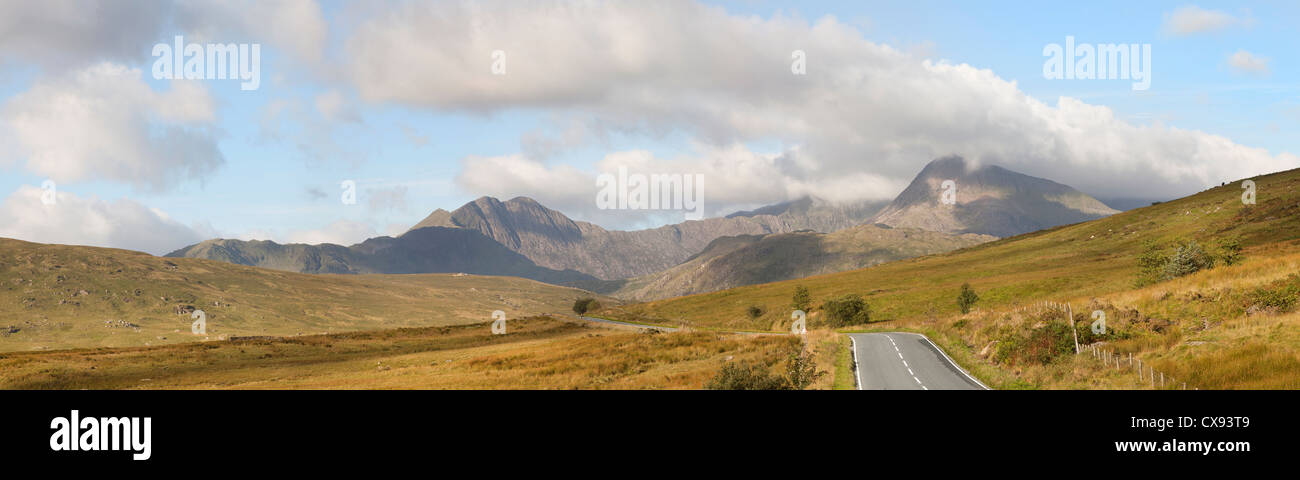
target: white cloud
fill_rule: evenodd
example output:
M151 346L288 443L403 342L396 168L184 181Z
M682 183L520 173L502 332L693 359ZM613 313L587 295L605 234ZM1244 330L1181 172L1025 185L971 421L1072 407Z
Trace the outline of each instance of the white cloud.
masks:
M316 229L292 229L288 230L266 229L255 229L233 236L235 239L247 241L260 240L267 240L282 244L288 244L295 243L316 245L327 243L345 246L349 246L379 235L375 228L368 223L344 219L340 219ZM389 230L393 229L390 224Z
M284 51L306 66L313 67L322 60L328 34L328 24L318 3L314 0L178 0L176 4L176 21L187 36L199 42L246 43L266 43Z
M161 210L150 208L126 198L108 202L94 197L83 198L71 193L60 191L54 204L46 205L41 200L43 189L25 184L0 203L0 236L35 242L95 246L127 249L162 255L205 239L201 233L174 220Z
M801 181L804 170L813 166L801 158L797 149L781 153L758 153L738 144L719 147L699 143L691 153L677 157L663 158L646 151L623 151L610 153L594 165L594 170L584 171L566 164L551 165L521 154L493 157L468 157L462 160L463 170L455 181L461 189L476 195L489 195L504 199L520 196L530 197L567 215L613 228L631 228L663 221L680 222L684 212L666 212L626 210L600 210L596 208L597 174L618 175L620 167L630 174L655 175L701 175L706 215L715 216L808 195L833 201L878 200L891 198L907 184L864 171L818 182Z
M337 220L319 229L299 230L291 231L284 235L282 243L295 243L316 244L329 243L348 246L378 235L373 227L366 223L348 220Z
M165 24L168 13L167 1L137 1L110 3L87 0L45 0L37 2L14 1L0 3L0 60L7 58L17 59L56 69L73 68L106 60L120 62L138 61L149 53L149 47L156 42Z
M578 210L594 202L594 175L565 164L550 166L542 162L518 154L492 157L471 156L462 160L462 169L455 182L463 189L476 195L489 195L504 199L520 196L529 196L552 208Z
M337 90L333 90L319 95L315 99L315 105L318 112L327 120L336 121L358 123L362 123L361 116L355 107Z
M224 159L217 147L212 125L215 119L213 102L205 89L194 82L180 81L172 83L169 91L153 91L141 78L140 70L109 63L101 63L79 71L69 77L48 78L38 82L29 90L12 97L0 111L0 127L14 138L19 156L25 158L28 171L62 182L96 179L113 180L157 191L166 190L185 180L202 177L223 163Z
M1270 59L1257 56L1245 50L1239 50L1229 57L1228 62L1229 66L1239 72L1254 74L1266 74L1270 72L1269 63Z
M1176 9L1171 13L1165 15L1164 31L1181 36L1217 32L1235 26L1248 26L1252 20L1240 18L1219 10L1209 10L1193 5L1185 5Z
M11 58L34 63L53 70L74 69L105 61L137 66L153 60L150 54L152 45L159 42L170 42L175 35L186 35L187 41L232 43L264 43L288 53L291 58L308 67L320 67L329 27L316 0L136 0L124 2L105 2L93 0L0 1L0 60Z
M680 132L722 153L734 145L773 141L798 147L768 155L781 185L773 186L753 156L708 154L698 156L717 162L699 167L735 175L722 177L719 196L727 196L730 178L754 180L749 190L797 195L809 191L833 192L843 199L879 197L882 189L905 184L928 160L952 154L1058 180L1101 196L1173 196L1191 193L1221 181L1296 167L1297 156L1242 146L1220 136L1159 125L1137 126L1116 117L1112 109L1062 97L1053 105L1034 99L988 69L920 58L864 39L857 30L830 17L811 22L782 16L763 19L685 1L517 3L494 2L429 5L408 2L363 20L346 43L350 76L363 99L445 110L488 112L532 107L583 121L593 138L606 132L660 134ZM587 180L574 184L564 166L548 167L529 156L468 159L459 184L477 194L510 195L591 188ZM791 75L791 54L795 49L807 52L807 75ZM491 74L492 50L506 51L506 75ZM659 169L679 168L669 160L654 159ZM559 195L586 202L586 193ZM524 148L531 155L545 154L546 148Z

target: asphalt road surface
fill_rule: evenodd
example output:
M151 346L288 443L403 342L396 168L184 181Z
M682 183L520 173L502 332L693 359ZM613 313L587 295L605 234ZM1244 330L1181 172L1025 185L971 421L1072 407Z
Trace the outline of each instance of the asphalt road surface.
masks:
M658 330L665 332L673 332L678 330L677 328L645 325L638 324L605 319L601 318L583 316L579 315L578 318L588 321L602 323L638 328Z
M987 388L965 372L953 362L936 346L923 335L908 333L868 333L850 335L854 349L858 388L862 390L982 390Z

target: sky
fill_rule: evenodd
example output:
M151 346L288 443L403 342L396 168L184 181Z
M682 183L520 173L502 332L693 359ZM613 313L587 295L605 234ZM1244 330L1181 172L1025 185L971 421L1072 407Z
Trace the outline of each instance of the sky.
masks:
M682 210L602 210L595 201L598 175L616 172L699 175L707 217L811 195L837 202L892 199L929 160L952 154L1065 183L1100 198L1169 199L1249 176L1300 167L1299 6L1293 2L1067 2L1043 9L1040 2L695 2L691 1L389 2L156 0L0 2L0 236L40 242L106 246L163 254L211 237L351 245L371 236L399 234L439 207L450 211L480 196L528 196L567 215L612 229L638 229L683 221ZM1150 46L1149 86L1138 90L1133 79L1047 78L1048 46L1064 46L1069 36L1075 45ZM239 79L169 77L157 73L159 44L171 46L179 35L185 43L257 46L257 89L243 89Z

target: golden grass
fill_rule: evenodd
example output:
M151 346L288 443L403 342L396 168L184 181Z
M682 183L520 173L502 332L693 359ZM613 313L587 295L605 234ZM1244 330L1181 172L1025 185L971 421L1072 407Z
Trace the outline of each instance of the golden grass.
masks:
M392 275L311 275L270 270L201 259L156 257L138 252L102 248L40 244L0 238L0 352L95 347L131 347L213 340L234 336L291 335L489 322L493 310L503 310L510 319L540 314L569 312L576 298L595 295L585 291L518 278L446 274ZM207 320L206 336L191 334L192 318L175 310L187 306L205 311ZM618 300L597 296L603 304L616 305Z
M779 369L784 353L796 339L788 336L752 336L709 332L645 333L629 329L544 317L509 321L509 335L491 335L488 324L404 329L295 337L275 340L206 342L152 347L10 353L0 354L0 387L26 389L559 389L699 389L727 360L760 364Z

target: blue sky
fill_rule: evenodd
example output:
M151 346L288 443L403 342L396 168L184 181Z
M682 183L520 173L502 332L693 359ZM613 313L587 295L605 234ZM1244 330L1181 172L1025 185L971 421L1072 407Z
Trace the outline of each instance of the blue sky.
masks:
M644 152L670 172L708 163L721 171L791 171L781 158L803 158L803 168L780 185L728 183L715 189L710 214L784 200L810 191L852 200L854 185L870 185L861 198L889 198L935 154L954 153L1010 162L1013 168L1045 176L1058 171L1051 164L1006 153L1038 150L989 147L968 131L949 144L942 125L927 131L922 117L914 128L862 139L826 134L827 128L867 115L893 116L927 107L842 89L842 78L802 92L833 100L840 94L862 95L861 110L887 105L900 111L860 111L833 118L820 107L806 129L797 126L809 112L774 99L707 66L690 75L717 78L718 89L652 63L610 73L656 102L625 100L631 90L612 86L609 95L576 96L562 86L504 86L502 99L483 98L471 82L441 84L444 71L422 72L415 66L448 59L438 51L458 48L455 32L435 32L407 56L376 68L395 68L384 82L401 81L403 68L414 68L412 93L393 94L361 78L356 67L376 57L357 53L386 39L363 27L372 20L392 32L406 17L399 6L288 2L301 11L318 12L326 31L311 57L312 46L283 41L284 35L315 27L306 21L261 28L255 17L275 17L274 6L227 10L209 5L199 20L165 17L136 30L147 32L118 50L73 52L62 62L23 54L19 40L42 42L41 32L21 32L13 45L0 45L0 156L0 189L15 227L0 233L25 239L150 249L157 254L207 236L349 243L376 234L397 234L436 208L453 209L481 195L530 195L572 216L615 228L640 228L682 220L671 214L614 215L587 209L585 182L554 182L569 168L586 175L611 167L611 152ZM1223 166L1242 149L1258 149L1245 164L1258 171L1291 165L1300 146L1300 75L1296 50L1300 11L1294 2L1066 2L1042 9L1040 2L738 2L708 2L719 18L755 16L765 24L750 30L742 21L716 34L753 35L756 42L768 31L808 35L810 70L839 68L819 62L832 57L850 66L875 67L877 51L842 35L902 52L908 58L885 61L902 72L934 73L913 65L927 60L988 70L1029 98L1055 109L1060 96L1111 109L1120 123L1159 127L1151 148L1114 150L1112 159L1086 145L1064 147L1080 158L1073 166L1096 174L1057 179L1104 198L1185 195L1228 174L1238 178L1260 173ZM188 123L219 149L221 164L191 175L179 174L159 187L103 174L113 161L87 153L77 158L91 174L58 179L58 190L83 206L124 199L165 214L164 222L190 229L169 242L142 242L134 234L78 232L76 214L50 224L15 193L58 174L33 163L41 152L13 122L44 107L17 101L47 83L55 92L88 66L101 61L141 70L140 80L157 94L172 91L174 81L150 77L150 47L178 35L200 36L188 27L226 41L262 43L261 88L242 92L234 80L197 81L211 100L211 119ZM1124 80L1051 80L1043 78L1044 45L1063 42L1070 34L1080 43L1152 44L1152 85L1148 91L1134 91ZM1123 162L1184 162L1184 152L1206 163L1182 165L1166 189L1127 183L1101 192L1137 167ZM833 158L847 146L914 136L918 143L941 144L934 152L915 146L862 146L861 158L890 157L848 164ZM600 91L606 70L586 64L581 51L544 52L550 66L569 60ZM989 111L1007 103L997 83L965 89L939 86L940 95L990 96ZM463 23L466 17L489 21L495 13L432 6L417 12ZM1182 139L1181 130L1227 137L1229 150L1208 150L1203 139ZM538 167L538 174L492 180L492 166ZM990 142L1016 142L1017 126L989 125ZM1180 10L1208 20L1185 32L1170 26ZM339 182L351 179L359 183L357 205L341 204ZM629 49L602 51L603 59L659 47L633 37ZM97 213L122 229L149 230L102 208ZM1230 59L1240 51L1257 60L1254 70L1234 67ZM659 11L670 20L678 9L699 17L697 7L685 2ZM850 186L833 182L854 167L867 172ZM598 11L592 23L638 17ZM944 82L959 82L973 73L936 72ZM61 135L73 144L90 134L72 127ZM839 26L819 36L815 25L830 16ZM542 7L521 7L519 16L554 14ZM146 127L153 133L169 127L168 120L151 119ZM719 108L701 108L690 96L718 100ZM712 31L704 24L689 33L708 42ZM133 28L108 24L105 35ZM1051 132L1025 132L1026 138L1043 139ZM787 125L770 125L774 116L788 118ZM1081 143L1076 137L1062 137L1056 143ZM326 97L338 100L331 108L321 108ZM981 110L973 100L964 115ZM45 35L71 34L45 27ZM10 12L15 19L40 13ZM558 145L542 149L538 138Z

